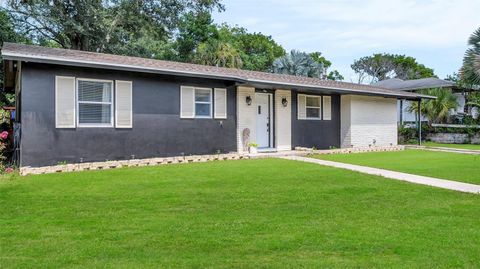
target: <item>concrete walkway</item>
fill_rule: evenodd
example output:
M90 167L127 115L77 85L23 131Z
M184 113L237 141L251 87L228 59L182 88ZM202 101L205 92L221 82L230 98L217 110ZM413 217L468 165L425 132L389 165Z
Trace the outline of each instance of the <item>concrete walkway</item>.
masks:
M445 152L456 153L465 154L476 155L480 155L480 150L475 150L461 149L442 147L429 147L413 145L409 145L404 147L411 149L417 149L433 151Z
M423 176L387 170L356 165L337 162L323 160L299 156L285 156L283 157L278 157L283 159L300 161L312 163L355 171L372 175L381 176L387 178L419 184L437 187L452 190L463 192L478 194L480 193L480 185L466 183Z

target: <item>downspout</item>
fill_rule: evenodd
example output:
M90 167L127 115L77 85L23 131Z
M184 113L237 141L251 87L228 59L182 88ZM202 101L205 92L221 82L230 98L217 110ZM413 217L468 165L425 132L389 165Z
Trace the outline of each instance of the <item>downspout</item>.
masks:
M404 100L400 99L400 125L403 126L403 101Z
M423 99L419 99L418 102L418 125L417 123L418 129L418 142L419 146L421 146L422 132L421 115L421 100Z

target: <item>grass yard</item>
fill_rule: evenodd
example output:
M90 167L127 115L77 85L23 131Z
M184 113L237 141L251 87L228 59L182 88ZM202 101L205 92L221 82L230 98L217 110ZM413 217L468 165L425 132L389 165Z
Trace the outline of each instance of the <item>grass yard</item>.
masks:
M471 155L455 153L429 151L425 150L414 150L408 149L403 151L389 152L378 152L347 154L321 155L312 156L321 159L341 162L391 170L396 171L420 175L471 183L480 184L480 155Z
M480 150L480 144L449 144L430 142L426 142L422 143L423 146L432 147L444 147L457 149L476 150Z
M480 267L480 196L416 185L312 164L276 159L265 159L189 164L30 176L0 181L0 268L57 268L61 267L104 268L167 268L176 267L205 268L259 268L298 267L439 268L456 267L471 268ZM406 151L405 155L422 153Z

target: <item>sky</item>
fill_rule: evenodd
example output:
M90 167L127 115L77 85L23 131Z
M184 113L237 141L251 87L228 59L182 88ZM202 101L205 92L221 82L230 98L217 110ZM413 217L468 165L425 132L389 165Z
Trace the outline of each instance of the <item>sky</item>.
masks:
M345 81L357 82L357 77L350 66L355 59L377 53L394 53L415 57L418 62L434 69L436 75L442 78L459 70L466 49L469 36L480 27L480 0L348 0L298 0L294 1L280 0L223 0L226 10L220 13L214 13L213 18L216 23L226 23L247 28L251 32L260 32L270 36L288 51L292 49L308 52L320 51L333 64L330 70L337 69L345 77Z

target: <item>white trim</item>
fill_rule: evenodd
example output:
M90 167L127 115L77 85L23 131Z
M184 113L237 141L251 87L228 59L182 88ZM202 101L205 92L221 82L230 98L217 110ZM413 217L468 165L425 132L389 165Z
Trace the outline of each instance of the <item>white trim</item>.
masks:
M115 128L132 128L133 126L133 82L131 81L116 80L115 83ZM117 92L116 92L118 88L117 86L119 82L124 83L126 83L130 84L130 109L131 107L130 114L130 125L118 126L118 112L117 107L118 109L118 103Z
M73 123L70 125L64 125L62 126L58 125L58 117L57 119L58 111L58 98L57 94L58 90L58 80L59 78L66 79L72 79L73 84L74 96L76 96L76 79L75 77L63 76L55 76L55 127L58 128L76 128L76 113L77 109L76 104L76 98L74 98L73 103L73 108L74 106L73 113Z
M275 148L274 137L275 126L274 122L275 120L273 116L274 116L274 109L273 111L274 105L274 94L270 93L266 93L269 95L269 134L269 142L270 148Z
M79 103L100 104L108 104L111 106L110 109L111 113L110 118L110 124L86 123L80 123L79 118L81 113L77 113L76 121L77 125L77 127L82 128L108 127L114 127L114 81L112 80L89 79L87 78L77 78L76 81L76 101L75 99L76 106L76 110L80 111L79 110ZM79 81L85 81L98 82L111 83L111 102L99 102L83 101L79 101Z
M225 104L224 108L225 114L224 116L219 116L217 113L216 106L217 108L216 102L214 102L215 109L214 114L214 118L217 119L227 119L228 114L227 109L227 104L228 100L227 89L225 88L214 88L214 98L216 98L217 92L217 91L224 92L222 93L225 97Z

